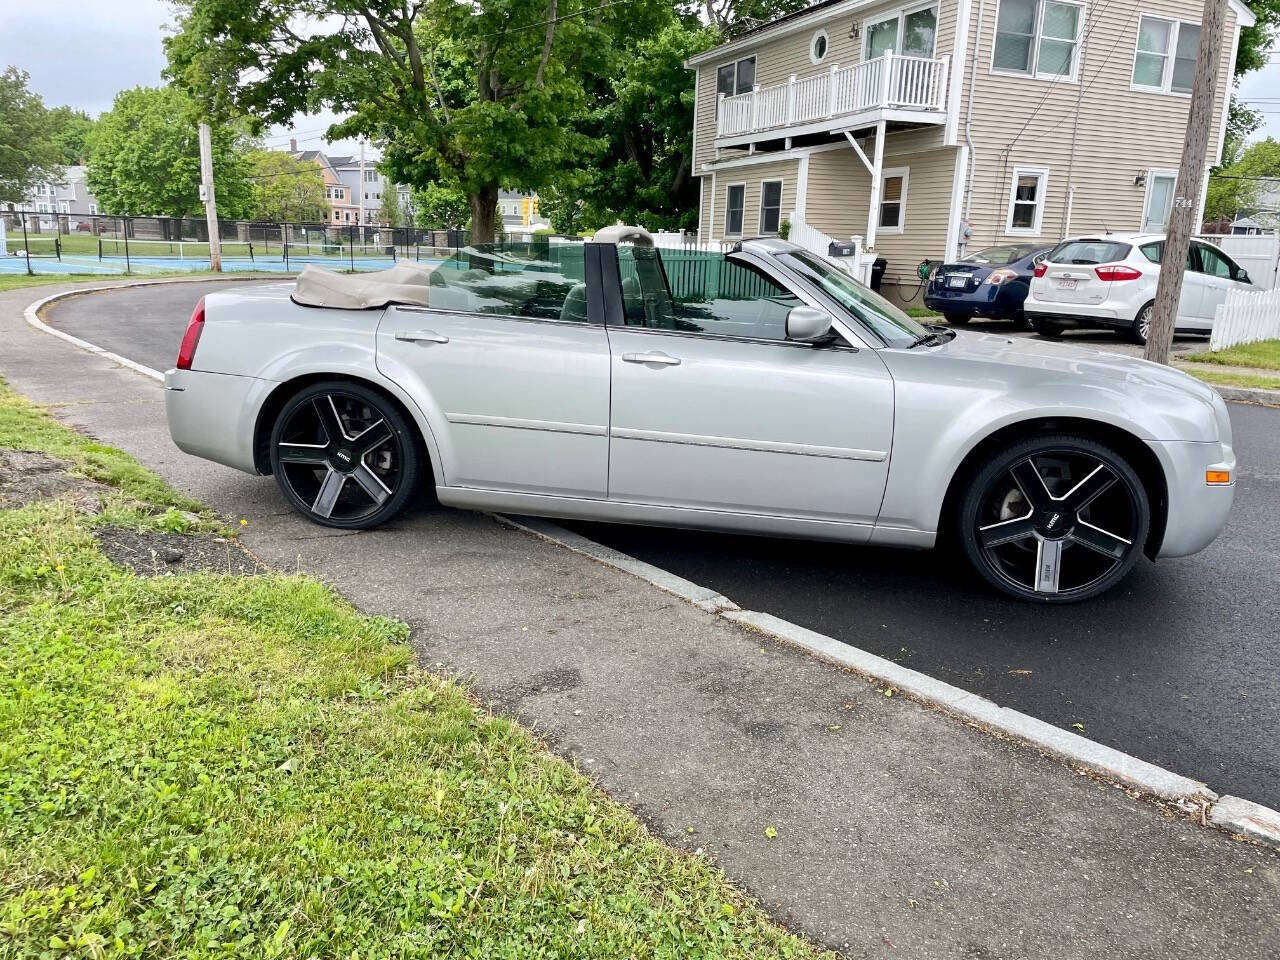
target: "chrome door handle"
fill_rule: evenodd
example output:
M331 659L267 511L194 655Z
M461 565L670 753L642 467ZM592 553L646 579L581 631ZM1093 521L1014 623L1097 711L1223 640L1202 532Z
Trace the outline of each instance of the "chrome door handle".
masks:
M416 331L403 331L395 333L395 340L405 342L426 342L444 344L449 342L449 338L430 330L420 330Z
M630 363L663 365L672 366L681 364L681 360L659 352L650 352L645 354L627 353L622 355L622 361Z

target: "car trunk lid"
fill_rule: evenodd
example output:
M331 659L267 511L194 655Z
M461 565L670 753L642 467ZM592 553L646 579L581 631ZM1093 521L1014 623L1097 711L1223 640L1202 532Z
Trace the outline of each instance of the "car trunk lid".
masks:
M1037 271L1033 288L1036 298L1044 302L1097 305L1106 302L1111 289L1111 283L1101 278L1096 269L1098 265L1112 263L1126 259L1131 248L1128 244L1102 239L1084 239L1065 243L1051 253Z

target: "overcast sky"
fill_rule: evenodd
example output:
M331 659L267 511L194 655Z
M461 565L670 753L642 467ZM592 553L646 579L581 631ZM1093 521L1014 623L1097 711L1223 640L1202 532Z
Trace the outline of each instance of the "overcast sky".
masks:
M136 85L158 85L165 62L161 43L164 27L173 17L165 0L0 0L0 66L16 65L30 74L32 88L42 96L47 106L67 104L95 115L109 108L116 92ZM1240 86L1240 95L1265 112L1265 125L1256 135L1280 138L1280 55L1273 55L1271 63L1263 70L1250 74ZM352 154L357 148L351 141L326 146L320 135L334 117L325 113L317 117L299 116L293 125L300 148ZM271 131L266 145L278 148L288 147L289 131L277 128Z

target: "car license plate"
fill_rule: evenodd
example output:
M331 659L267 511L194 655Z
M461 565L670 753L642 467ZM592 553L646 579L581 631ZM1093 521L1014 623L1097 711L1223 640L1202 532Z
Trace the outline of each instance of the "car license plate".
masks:
M1077 287L1078 279L1057 279L1057 286L1059 289L1072 290Z
M969 277L964 275L953 275L948 278L948 286L952 288L964 288L967 286Z

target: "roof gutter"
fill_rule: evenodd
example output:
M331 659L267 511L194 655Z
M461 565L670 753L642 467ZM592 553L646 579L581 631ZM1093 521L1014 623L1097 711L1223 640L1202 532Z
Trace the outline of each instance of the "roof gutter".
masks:
M855 10L882 2L882 0L848 0L848 2L825 7L806 15L784 20L776 25L776 29L770 24L737 39L724 43L686 59L683 65L689 69L694 69L703 64L756 46L786 35L830 21Z

